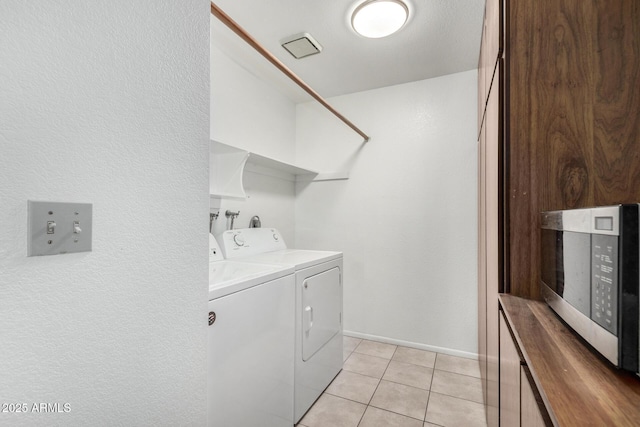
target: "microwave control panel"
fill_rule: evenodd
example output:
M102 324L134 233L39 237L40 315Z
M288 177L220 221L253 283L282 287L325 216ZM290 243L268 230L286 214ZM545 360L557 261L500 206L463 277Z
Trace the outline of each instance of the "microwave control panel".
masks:
M597 323L608 331L617 336L618 298L618 273L617 269L618 261L618 237L614 236L597 234L592 234L592 249L591 254L592 258L591 299L591 319Z

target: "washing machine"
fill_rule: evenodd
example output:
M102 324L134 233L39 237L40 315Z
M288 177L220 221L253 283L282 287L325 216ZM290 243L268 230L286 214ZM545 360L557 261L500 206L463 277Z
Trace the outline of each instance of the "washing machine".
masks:
M260 264L272 264L286 266L292 266L295 270L295 306L294 419L297 423L340 371L343 363L342 317L343 295L342 281L343 257L341 252L289 249L277 229L269 228L250 228L226 231L220 237L220 243L223 253L227 259Z
M291 427L294 423L294 357L291 350L294 346L295 328L293 324L295 301L295 283L294 268L290 266L260 263L249 263L225 260L214 237L210 236L208 359L208 425L212 427L253 427L274 426Z

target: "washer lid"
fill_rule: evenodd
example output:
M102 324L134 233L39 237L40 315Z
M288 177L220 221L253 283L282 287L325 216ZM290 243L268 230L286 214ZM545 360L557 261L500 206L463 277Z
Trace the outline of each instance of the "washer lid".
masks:
M322 263L342 258L343 256L342 252L306 250L298 249L287 249L279 251L269 252L239 259L239 260L249 262L269 263L294 266L296 270L300 270L306 268Z
M224 260L210 263L209 272L209 300L213 299L249 288L294 273L294 267L268 264L238 262L234 261Z

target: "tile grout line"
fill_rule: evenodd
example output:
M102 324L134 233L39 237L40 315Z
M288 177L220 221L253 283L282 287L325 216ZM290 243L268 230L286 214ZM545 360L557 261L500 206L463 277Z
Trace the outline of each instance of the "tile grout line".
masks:
M431 381L429 399L431 398L433 379L436 370L447 373L463 376L469 378L481 380L481 379L472 375L462 374L458 372L451 371L440 369L436 369L434 364L434 374ZM440 392L434 392L437 394L473 403L478 403L482 404L482 403L469 399ZM441 353L436 353L436 361L439 354ZM425 423L426 421L426 412L425 414ZM428 403L427 408L428 410Z
M425 413L423 423L423 425L426 421L426 416L428 411L429 403L432 394L433 380L435 376L436 368L437 361L439 353L436 352L436 355L434 361L434 366L431 379L429 386L429 395L427 400L427 404L425 409Z
M431 389L433 382L433 378L435 374L437 358L439 354L438 352L433 352L435 355L434 364L432 370L432 374L429 386L429 389L426 390L421 388L389 380L385 380L385 381L413 388L420 390L424 390L429 392L427 403L425 407L425 413L422 420L403 414L387 409L379 408L370 404L383 378L386 373L391 362L397 351L400 346L396 345L393 353L389 359L364 353L360 353L355 350L358 348L354 349L353 353L363 354L368 356L375 357L388 360L387 366L384 371L381 378L378 379L378 384L375 389L369 400L369 402L366 406L365 411L371 406L381 410L396 414L400 416L417 420L423 422L423 425L426 421L426 416L428 405L431 395ZM424 368L425 366L409 362L401 362L403 363ZM358 424L359 426L364 416L364 412ZM361 375L369 377L369 376L361 374ZM375 378L374 376L369 378Z
M438 358L441 354L437 352L431 352L435 354L432 375L429 386L427 390L400 382L385 380L386 381L408 387L429 392L424 418L421 420L401 413L371 405L373 398L378 390L382 380L395 356L401 346L395 344L395 348L390 358L382 357L366 353L356 352L357 348L365 341L370 341L376 343L378 341L367 340L361 339L354 349L350 351L348 356L343 362L343 366L342 370L349 373L377 380L377 384L367 404L354 400L333 394L325 391L323 392L337 398L364 405L365 409L358 422L357 426L360 426L369 407L373 407L379 410L395 414L402 417L420 421L426 424L426 417L432 393L432 389L436 370L446 373L463 376L464 377L478 379L476 376L458 372L441 369L436 369ZM355 354L381 359L387 361L385 368L380 378L344 369L344 365L349 358ZM450 395L445 393L435 393L445 396L477 404L478 402L472 400ZM405 361L401 363L423 368L429 367L419 364ZM382 344L394 345L393 344L383 343Z
M413 417L408 415L397 412L387 409L377 407L372 405L368 405L367 408L370 407L372 407L379 410L384 412L388 412L406 418L413 420L419 421L423 423L425 422L423 421L418 418Z
M439 371L453 374L463 376L480 380L481 378L474 375L465 374L453 371L442 369L436 369ZM434 369L435 371L435 368Z
M464 401L467 402L474 403L479 405L483 405L484 404L473 400L447 394L440 392L433 392L436 394L450 398L451 398Z
M395 346L394 352L393 353L388 361L387 365L382 375L378 380L378 383L374 391L371 395L365 408L365 410L359 422L358 421L358 426L359 426L363 419L366 412L369 407L371 402L381 383L383 377L386 372L391 361L397 350L398 346Z
M384 375L386 372L397 351L400 346L396 345L396 348L393 353L386 368L378 382L378 386L376 386L376 389L369 400L369 403L367 404L367 408L372 407L384 411L398 415L402 417L420 421L424 424L425 421L414 417L385 408L381 408L371 405L371 401L383 379ZM407 387L413 388L418 390L429 391L429 397L430 395L430 389L426 389L386 379L385 381ZM424 366L408 362L399 362L404 363L424 368L429 368ZM431 381L433 381L433 371L435 371L435 361L434 364L434 368L432 368L432 376ZM425 408L425 418L426 416L426 406ZM434 352L436 355L436 359L438 353ZM377 357L376 355L372 357ZM358 426L361 424L359 422ZM431 384L430 382L430 388Z
M403 383L396 381L394 381L387 379L385 381L390 383L399 385L410 388L418 390L426 391L430 391L430 389L420 388L422 387L417 387L413 385L405 384L407 383ZM382 379L379 380L382 381Z
M359 372L353 371L346 369L343 368L342 371L343 371L359 375L369 378L377 379L379 380L382 379L374 376L364 374Z

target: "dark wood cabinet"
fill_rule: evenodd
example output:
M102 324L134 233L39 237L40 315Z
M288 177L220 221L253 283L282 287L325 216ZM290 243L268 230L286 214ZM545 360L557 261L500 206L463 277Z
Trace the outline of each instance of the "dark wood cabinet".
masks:
M483 392L484 400L487 400L486 378L487 376L487 295L486 274L487 262L486 257L487 253L486 248L486 200L485 181L484 179L486 167L485 130L482 126L478 142L478 235L478 265L477 269L478 275L478 349L481 377L483 380Z
M486 305L487 313L486 317L487 325L487 392L488 420L491 425L496 425L498 402L498 336L497 332L498 318L498 293L502 291L501 284L500 247L501 239L500 222L501 218L500 211L500 155L501 142L500 128L501 122L500 117L501 113L499 93L500 68L495 69L492 88L489 94L485 115L486 121L485 161L486 165L484 176L486 190L485 201L485 210L486 220L485 224L486 236L486 286L487 300Z
M539 213L543 211L636 202L640 201L640 29L640 3L636 0L606 0L594 1L572 0L506 0L507 30L505 34L506 56L505 100L508 105L505 122L507 217L509 235L507 256L509 290L512 294L525 297L539 298Z
M499 418L501 426L510 427L542 427L553 424L542 402L536 387L533 383L532 376L524 358L521 350L512 334L510 325L505 315L504 311L500 310L499 321L499 363L500 395Z
M489 426L498 426L499 389L498 366L498 305L497 294L502 291L502 269L499 261L502 257L502 236L501 188L503 168L501 164L502 152L502 62L502 50L499 0L488 0L486 6L483 33L483 40L480 53L478 72L479 123L480 122L478 145L478 187L479 191L478 218L478 261L478 311L479 315L478 346L483 389L487 411L487 421Z
M539 215L541 211L640 202L640 6L640 0L487 0L478 68L478 298L478 348L489 427L499 423L498 352L499 323L497 305L498 293L503 292L526 298L539 299L540 242L539 233Z
M640 380L635 374L617 369L609 362L587 347L583 341L566 326L544 302L501 294L498 299L504 322L510 333L510 338L501 330L500 341L502 350L503 340L512 339L513 344L517 347L521 365L520 396L520 421L522 426L539 425L570 426L640 426ZM501 422L502 427L512 427L509 423Z
M640 89L640 2L633 0L487 0L478 72L479 128L499 130L499 177L501 248L500 268L501 288L515 295L539 299L539 213L543 211L640 202ZM490 94L496 91L505 113L487 117ZM504 63L504 71L499 73L501 59Z

